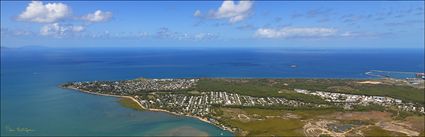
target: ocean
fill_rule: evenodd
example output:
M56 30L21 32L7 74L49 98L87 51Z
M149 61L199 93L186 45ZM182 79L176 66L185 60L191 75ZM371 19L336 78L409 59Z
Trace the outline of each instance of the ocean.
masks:
M424 49L357 49L353 50L343 49L319 49L315 50L293 49L239 48L216 49L146 48L58 48L28 47L26 48L2 48L1 53L1 135L134 135L173 135L196 136L202 135L221 136L231 136L231 133L193 118L178 116L161 112L137 111L120 106L117 98L92 95L57 87L62 83L72 81L112 80L134 79L139 77L152 78L195 78L209 77L232 78L348 78L352 79L375 78L364 73L373 70L413 72L424 72Z

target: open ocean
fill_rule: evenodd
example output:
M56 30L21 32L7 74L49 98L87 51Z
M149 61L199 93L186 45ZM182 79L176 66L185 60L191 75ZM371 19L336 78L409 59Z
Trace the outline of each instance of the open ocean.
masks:
M113 80L132 79L140 77L153 78L175 78L198 77L267 78L374 78L364 73L371 70L418 72L424 72L424 49L355 50L313 50L291 49L192 49L152 48L94 48L78 49L29 47L27 48L2 48L1 53L1 135L158 135L197 135L228 136L232 134L196 119L182 116L177 116L161 112L139 112L120 106L116 98L92 95L70 90L58 88L59 84L71 81ZM20 128L26 128L35 130L31 132L15 131Z

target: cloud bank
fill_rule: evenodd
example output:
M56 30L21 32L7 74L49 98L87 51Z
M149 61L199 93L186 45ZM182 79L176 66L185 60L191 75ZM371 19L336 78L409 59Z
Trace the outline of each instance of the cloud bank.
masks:
M112 13L110 12L105 12L100 10L96 10L94 13L90 13L82 17L85 20L91 22L100 22L107 21L112 17Z
M112 12L107 11L97 10L93 13L89 13L83 16L71 16L71 7L63 3L48 3L44 4L40 1L33 1L28 4L25 10L18 15L17 18L18 21L32 22L44 24L40 29L39 34L43 36L48 36L61 37L75 33L78 33L84 31L88 25L85 22L90 22L92 23L108 21L112 18ZM77 25L79 24L85 24L87 25ZM68 23L67 26L63 24Z
M17 17L19 19L17 20L25 21L41 23L50 23L58 21L65 18L66 17L71 14L71 12L70 8L66 5L62 3L51 3L43 4L43 2L39 1L32 1L21 14Z
M261 38L316 38L333 36L337 35L338 30L331 28L310 27L285 27L283 28L276 29L270 28L260 28L255 32L255 36Z
M206 18L215 19L223 19L228 20L229 23L234 23L239 22L247 18L250 14L252 9L253 3L252 1L240 1L237 3L231 0L225 0L222 4L217 10L213 10L209 12L210 13L205 16ZM202 17L201 11L200 10L196 10L194 14L195 17Z
M40 35L46 36L51 35L57 37L61 37L66 35L71 34L75 32L79 32L84 31L85 27L84 26L74 25L62 25L58 23L51 23L53 24L48 24L43 26L40 31Z

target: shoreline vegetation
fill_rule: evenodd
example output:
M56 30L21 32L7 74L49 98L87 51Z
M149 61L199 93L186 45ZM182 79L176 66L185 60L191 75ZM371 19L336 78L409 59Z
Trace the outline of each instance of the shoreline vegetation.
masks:
M168 113L174 115L191 117L215 126L223 130L229 131L238 136L280 136L284 135L301 136L351 136L384 134L389 136L400 135L416 136L425 134L425 125L416 122L424 120L424 99L419 97L424 95L424 79L360 79L356 80L348 79L232 79L225 78L181 79L151 79L139 78L131 80L111 81L72 82L61 85L61 87L95 95L121 98L120 103L125 107L137 110L143 110Z
M120 99L116 101L122 106L126 108L128 108L139 111L144 111L145 109L141 107L138 103L131 99L127 98L120 98Z

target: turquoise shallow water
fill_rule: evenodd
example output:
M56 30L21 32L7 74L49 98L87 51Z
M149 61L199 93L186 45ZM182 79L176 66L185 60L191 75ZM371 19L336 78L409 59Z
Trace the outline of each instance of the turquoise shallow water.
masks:
M2 49L1 53L1 135L148 135L183 135L187 136L194 135L231 136L232 134L193 118L178 116L160 112L140 112L125 108L119 105L116 98L92 95L65 89L60 89L58 85L65 82L74 81L113 80L131 79L139 77L156 78L211 77L279 77L352 78L372 78L363 73L372 70L381 70L419 72L424 70L424 54L420 50L358 51L297 50L293 51L234 50L208 50L148 49L53 49L43 48L27 49ZM31 132L17 132L9 129L26 128L35 130ZM296 64L297 68L289 67Z
M113 71L106 69L100 69L94 64L86 64L76 65L72 63L42 63L54 58L45 58L50 53L34 53L30 52L26 55L18 56L6 54L2 55L1 84L1 135L22 135L26 136L31 135L148 135L174 135L195 136L199 135L228 136L232 134L216 127L193 118L172 115L167 113L159 112L151 112L147 111L143 112L136 111L122 107L117 101L119 99L112 97L99 96L87 94L72 90L63 89L58 87L59 84L69 81L90 80L115 79L129 79L134 77L124 71ZM31 132L17 131L11 131L19 128L27 128L35 130ZM56 59L64 57L68 59L68 54L55 55ZM31 57L22 57L27 55Z

